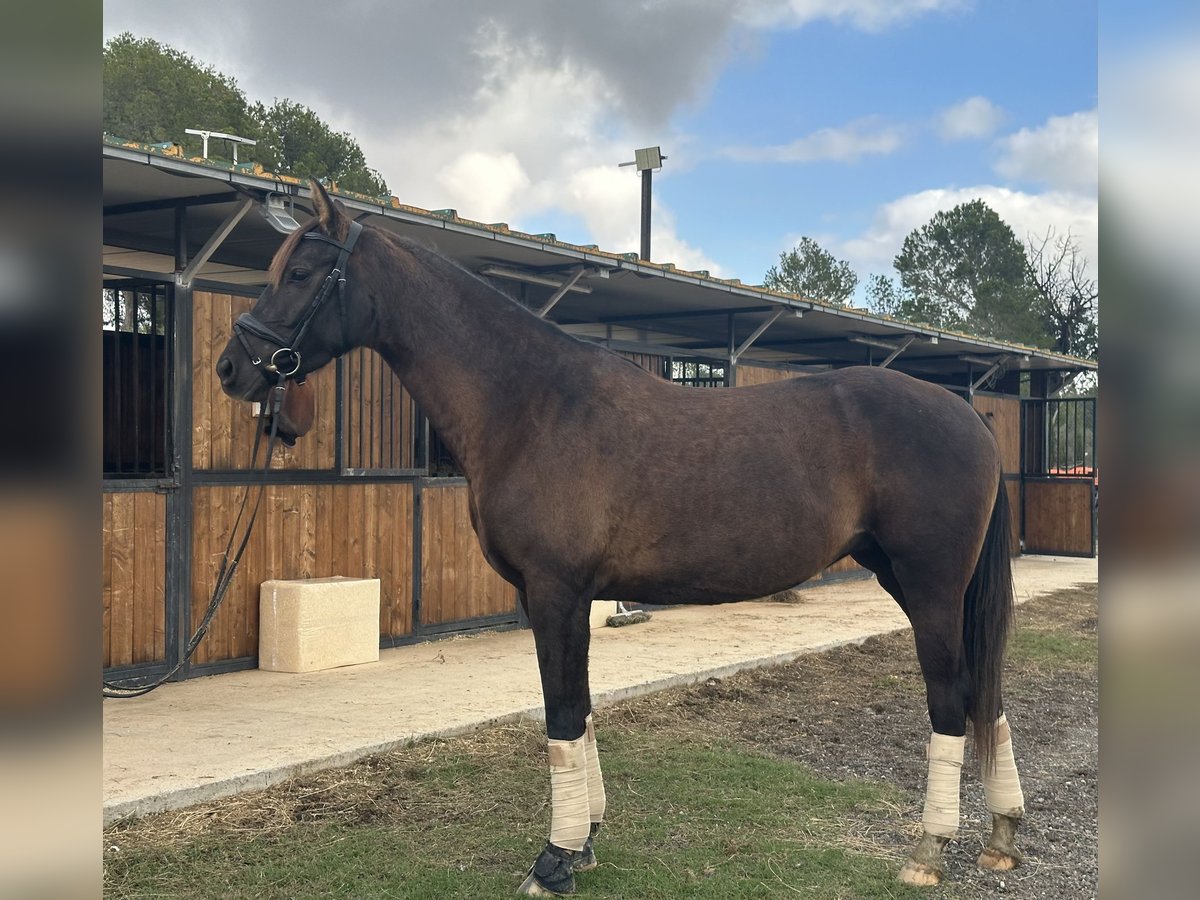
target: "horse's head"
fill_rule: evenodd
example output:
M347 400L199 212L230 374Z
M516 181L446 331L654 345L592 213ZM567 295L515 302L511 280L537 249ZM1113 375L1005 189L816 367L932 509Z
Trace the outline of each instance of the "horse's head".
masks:
M300 387L307 375L358 344L354 337L361 329L350 298L355 294L353 275L346 275L363 226L351 221L317 181L311 181L316 218L288 236L270 265L268 285L250 310L234 323L234 333L217 362L215 369L225 393L238 400L264 400L273 386L286 382L287 392L279 428L285 437L303 434L311 425L311 394Z

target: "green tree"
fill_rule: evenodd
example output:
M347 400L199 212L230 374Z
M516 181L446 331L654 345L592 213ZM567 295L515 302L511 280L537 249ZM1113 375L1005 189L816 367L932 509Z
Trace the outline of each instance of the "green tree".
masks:
M865 290L868 309L877 314L900 318L904 317L903 312L912 306L911 300L892 278L884 275L872 274L868 278Z
M140 39L127 32L110 39L103 50L103 127L106 132L129 139L152 143L171 141L183 144L191 152L200 153L200 138L185 134L186 128L207 128L254 139L258 137L258 127L251 115L245 96L233 79L179 51L150 39Z
M1026 253L1010 227L982 200L978 199L935 214L929 222L909 234L894 262L904 293L898 308L899 317L982 336L1040 346L1051 345L1038 309L1037 296L1029 280Z
M262 134L259 156L267 168L287 172L298 177L329 177L338 182L339 187L371 195L387 194L387 187L379 173L368 167L360 145L348 134L334 131L309 107L283 98L266 107L260 103L254 105L253 112Z
M388 194L388 187L378 172L370 168L358 143L348 134L335 132L308 107L287 99L277 100L268 108L261 103L250 104L234 79L169 46L125 33L111 39L104 48L104 131L123 138L154 143L172 141L183 144L190 154L200 154L201 138L185 134L186 128L202 128L234 134L259 141L256 147L241 156L259 161L267 170L301 177L332 178L343 188L374 196ZM210 155L216 156L225 151L221 141L209 144Z
M810 237L802 237L799 242L792 250L781 253L778 265L774 265L767 271L763 284L768 288L835 304L845 305L852 296L858 283L858 278L848 262L838 260Z

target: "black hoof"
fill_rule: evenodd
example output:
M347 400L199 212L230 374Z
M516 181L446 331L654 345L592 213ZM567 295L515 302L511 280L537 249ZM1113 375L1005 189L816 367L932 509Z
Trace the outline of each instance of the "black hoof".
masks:
M572 863L572 870L576 873L592 871L598 865L594 851L593 840L600 828L601 823L595 822L591 824L590 833L582 850L574 856Z
M538 896L561 896L575 893L573 860L581 854L574 851L564 849L547 842L518 891L519 894Z

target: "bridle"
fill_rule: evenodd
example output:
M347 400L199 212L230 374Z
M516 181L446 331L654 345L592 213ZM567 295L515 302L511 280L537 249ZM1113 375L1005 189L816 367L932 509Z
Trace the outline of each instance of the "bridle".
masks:
M290 338L286 338L248 312L240 314L233 327L234 333L254 367L259 368L267 380L277 379L280 383L286 378L295 376L301 365L301 356L297 348L313 320L336 286L343 344L345 339L345 318L344 293L348 260L363 229L362 223L352 221L345 242L340 242L317 231L306 232L300 238L323 241L339 249L337 261L305 311L294 327ZM252 348L246 338L246 332L276 347L267 362Z

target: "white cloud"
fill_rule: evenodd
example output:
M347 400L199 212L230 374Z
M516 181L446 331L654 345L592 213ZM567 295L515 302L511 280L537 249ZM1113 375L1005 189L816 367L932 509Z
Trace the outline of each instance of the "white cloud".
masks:
M937 125L939 133L943 139L950 141L981 138L990 136L1000 124L1005 112L983 96L973 96L954 106L944 109L938 114Z
M903 131L899 126L878 124L875 119L863 119L839 128L824 128L786 144L763 146L733 146L720 151L723 157L745 162L805 163L820 161L853 162L865 155L886 155L896 151L903 144Z
M877 32L894 25L903 24L925 14L960 10L970 5L968 0L743 0L738 9L739 17L747 24L758 28L789 27L798 28L818 20L826 20L847 24L864 31Z
M451 196L470 198L472 206L472 218L484 221L496 221L507 215L520 204L523 197L531 188L531 182L516 155L510 152L496 153L469 151L459 155L436 175L438 184Z
M1001 156L995 166L997 173L1013 180L1047 185L1052 188L1094 192L1098 174L1098 118L1096 109L1050 118L1040 127L1023 129L999 141Z
M850 261L863 280L870 273L893 274L893 261L908 233L928 222L935 213L981 198L1012 228L1018 240L1024 243L1027 237L1045 234L1048 227L1053 227L1059 235L1069 232L1076 237L1094 272L1097 259L1098 204L1094 197L1063 192L1031 194L991 185L981 185L976 187L927 190L901 197L879 207L869 228L859 236L843 242L834 252Z
M416 128L401 120L374 122L358 135L362 144L373 147L372 160L385 175L394 194L411 204L431 208L452 207L464 217L484 221L507 221L514 229L529 230L536 217L569 217L583 224L579 233L559 234L560 240L595 244L616 252L636 251L640 243L640 183L632 169L618 167L646 138L612 115L614 90L599 73L510 40L503 31L482 31L474 52L483 63L483 76L474 94L463 97L454 112ZM656 203L653 213L653 258L690 269L703 268L719 274L721 268L701 250L679 239L671 211ZM662 142L674 146L684 141L667 136Z

